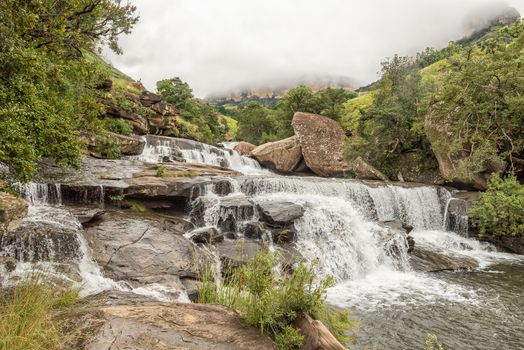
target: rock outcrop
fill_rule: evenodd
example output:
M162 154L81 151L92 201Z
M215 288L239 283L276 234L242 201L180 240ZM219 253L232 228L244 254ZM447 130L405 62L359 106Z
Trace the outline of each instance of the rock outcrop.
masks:
M70 310L63 316L68 321L63 323L65 333L72 334L61 349L74 349L97 350L113 349L160 350L176 349L199 350L266 350L277 349L269 337L262 335L258 329L247 326L237 312L219 305L174 303L163 303L153 301L127 293L111 292L89 298Z
M85 235L91 247L94 260L102 267L105 276L117 281L124 281L133 287L138 287L153 284L160 284L167 287L183 290L181 279L188 278L196 278L202 266L210 261L210 257L183 235L186 232L179 230L185 226L177 222L182 219L172 218L164 218L143 214L108 212L101 217L96 224L90 224L85 230Z
M298 137L297 136L293 136L286 139L268 143L258 146L251 151L251 155L260 163L266 167L279 172L288 173L295 171L300 164L302 159L302 152Z
M242 141L238 143L234 148L235 151L244 156L248 156L252 154L251 153L257 146L248 142Z
M21 221L27 214L28 206L26 202L22 199L14 196L8 193L0 191L0 235L2 231L13 230L17 228Z
M295 134L298 138L306 165L317 175L326 177L341 176L347 174L350 170L350 165L343 159L343 154L345 139L345 135L343 130L339 123L327 117L308 113L296 112L293 118L292 123Z
M347 162L344 158L345 134L340 124L334 120L324 116L307 113L298 112L294 115L292 123L295 133L298 138L306 165L310 169L317 175L325 177L336 177L348 175L353 175L360 179L372 179L387 181L387 177L365 161L359 157L351 162Z
M139 137L122 135L115 133L107 132L107 134L102 136L98 136L91 134L83 134L82 138L92 155L99 158L107 156L107 149L109 144L114 142L122 155L140 155L144 149L145 141Z
M461 175L464 172L458 172L461 161L465 159L469 154L465 144L462 152L451 152L447 145L452 144L452 133L450 129L450 124L453 117L453 113L449 114L441 120L437 121L438 106L434 106L432 110L426 115L424 123L424 128L426 135L432 146L433 151L438 162L441 176L450 184L459 188L483 190L486 188L489 177L492 173L501 173L505 168L499 164L490 163L482 164L483 169L479 172Z

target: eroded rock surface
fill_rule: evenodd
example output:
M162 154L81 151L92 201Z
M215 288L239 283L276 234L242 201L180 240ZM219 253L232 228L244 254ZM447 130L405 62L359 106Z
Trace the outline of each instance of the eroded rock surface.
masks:
M296 171L302 160L302 152L298 136L293 136L282 140L267 143L254 148L251 152L252 156L263 165L273 170L285 173Z

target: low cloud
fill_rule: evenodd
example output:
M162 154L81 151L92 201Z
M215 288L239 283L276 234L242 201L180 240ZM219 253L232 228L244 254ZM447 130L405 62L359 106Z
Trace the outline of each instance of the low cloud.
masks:
M209 94L255 84L272 84L303 75L325 75L349 77L362 85L375 80L382 60L395 54L410 55L426 47L444 47L449 41L458 39L467 32L467 17L474 13L489 13L504 6L513 6L523 14L524 6L521 0L510 0L503 2L492 0L368 0L364 1L332 0L220 0L134 0L141 18L133 33L120 39L125 54L118 56L106 51L106 58L115 66L136 79L140 79L148 88L154 89L156 80L179 76L192 86L197 96L203 97Z

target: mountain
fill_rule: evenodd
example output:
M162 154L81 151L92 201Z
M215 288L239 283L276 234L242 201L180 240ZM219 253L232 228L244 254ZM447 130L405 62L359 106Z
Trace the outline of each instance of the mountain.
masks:
M249 86L240 87L229 91L215 93L207 97L206 100L211 103L217 105L228 103L236 103L250 99L259 99L272 100L280 98L290 89L299 85L306 85L316 91L329 87L336 88L341 88L353 90L359 85L353 79L344 76L324 75L304 75L299 77L283 81L266 84L253 84Z

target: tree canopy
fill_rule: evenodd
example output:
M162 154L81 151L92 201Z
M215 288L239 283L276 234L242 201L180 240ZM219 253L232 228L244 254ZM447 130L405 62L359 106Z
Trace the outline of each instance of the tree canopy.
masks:
M95 50L102 45L107 45L116 52L121 52L117 42L118 34L129 33L138 18L134 15L135 7L118 0L25 1L4 0L0 4L0 161L6 163L21 180L27 181L34 172L37 161L43 157L54 157L60 164L75 165L80 154L81 144L77 136L79 131L92 127L93 122L100 111L100 107L96 100L96 88L106 73L103 69L85 60L83 53Z

